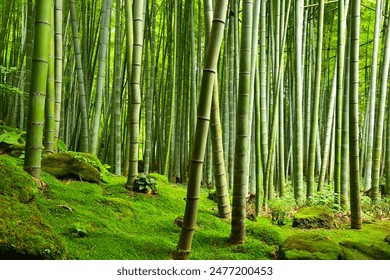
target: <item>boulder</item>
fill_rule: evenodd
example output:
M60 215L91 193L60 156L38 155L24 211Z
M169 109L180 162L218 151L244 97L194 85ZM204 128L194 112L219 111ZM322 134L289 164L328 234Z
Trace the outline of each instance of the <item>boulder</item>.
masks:
M64 152L52 154L42 159L42 170L50 174L58 179L62 179L66 178L75 179L82 181L86 181L95 183L99 183L101 180L101 174L98 168L97 164L93 164L99 160L92 155L85 153Z
M303 229L312 229L321 228L332 229L339 228L339 224L334 218L332 213L327 208L321 207L306 207L300 209L294 216L292 226Z

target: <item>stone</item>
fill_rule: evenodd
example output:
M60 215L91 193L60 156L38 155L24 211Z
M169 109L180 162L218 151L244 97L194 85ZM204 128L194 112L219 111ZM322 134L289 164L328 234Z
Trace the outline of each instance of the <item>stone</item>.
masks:
M321 207L306 207L300 209L294 216L292 226L303 229L314 229L319 228L334 229L339 228L339 224L334 218L332 213L327 208Z
M42 160L42 170L59 179L74 179L82 181L86 181L94 183L99 183L101 180L101 176L100 172L97 167L94 166L89 154L84 153L65 152L59 153L52 154L43 159Z

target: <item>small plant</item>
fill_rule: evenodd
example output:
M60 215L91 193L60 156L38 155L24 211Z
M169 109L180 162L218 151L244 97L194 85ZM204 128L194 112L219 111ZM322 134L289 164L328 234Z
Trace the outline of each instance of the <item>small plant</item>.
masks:
M279 209L271 209L271 221L273 224L282 225L286 225L286 214L283 210Z
M5 153L3 152L10 154L15 157L21 157L24 155L25 143L25 132L21 130L1 125L0 128L0 153Z
M86 237L87 235L87 231L85 226L79 223L78 223L74 224L74 225L71 230L71 234L74 236L79 237Z
M145 193L150 193L155 194L157 193L157 189L155 180L152 178L142 173L138 175L138 177L134 182L134 191Z

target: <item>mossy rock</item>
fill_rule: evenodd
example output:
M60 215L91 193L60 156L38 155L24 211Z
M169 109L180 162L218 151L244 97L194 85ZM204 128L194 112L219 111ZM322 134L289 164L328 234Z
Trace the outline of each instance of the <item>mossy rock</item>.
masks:
M101 164L99 160L94 156L90 154L86 153L64 152L52 154L43 159L42 160L42 169L46 172L59 179L69 178L74 179L96 183L99 183L101 180L101 174L97 162Z
M312 229L319 228L334 229L339 228L339 224L334 218L332 213L327 208L319 207L306 207L300 209L294 216L292 226L303 229Z
M38 191L38 186L35 180L26 172L19 166L16 163L15 159L9 156L5 155L0 155L0 195L8 197L12 197L23 203L27 203L33 200Z
M282 244L279 248L278 255L278 259L287 260L335 260L342 259L342 250L340 246L331 240L327 237L314 233L299 233L301 234L292 235L287 238Z
M343 250L343 254L345 259L352 260L390 260L390 246L382 246L380 243L376 244L369 244L356 241L348 240L340 242L340 244Z

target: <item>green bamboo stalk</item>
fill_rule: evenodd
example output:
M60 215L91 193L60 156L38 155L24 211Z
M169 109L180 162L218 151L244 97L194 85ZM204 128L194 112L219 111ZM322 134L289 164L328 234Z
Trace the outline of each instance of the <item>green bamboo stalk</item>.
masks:
M385 115L386 99L388 86L388 80L390 57L390 21L387 21L387 31L385 34L386 39L383 52L384 53L381 71L380 82L379 96L377 112L375 127L374 137L372 170L372 174L371 199L373 203L377 202L380 198L379 194L380 176L380 171L382 155L382 149L383 135Z
M250 104L250 84L251 62L251 57L253 5L253 0L243 0L243 20L241 37L240 58L240 64L239 87L237 106L236 121L237 125L236 130L236 143L235 148L234 171L233 199L232 208L232 217L230 241L234 244L244 243L246 234L245 224L246 212L246 197L248 189L248 173L247 166L249 162L248 158L249 142L249 124Z
M211 39L207 49L204 69L202 79L202 83L199 100L197 120L194 142L194 148L192 151L192 157L190 163L190 168L186 202L186 207L183 222L181 229L181 233L176 253L175 258L180 259L188 259L191 249L193 236L195 228L200 191L200 186L202 175L202 168L206 146L209 123L211 112L212 95L214 80L216 73L219 54L224 28L228 3L228 0L216 0L215 5L215 11L211 34Z
M294 117L294 150L293 154L294 162L294 197L298 204L301 203L303 196L303 142L302 111L302 91L303 87L302 74L302 36L303 4L304 4L302 0L296 0L295 3L295 39L294 43L295 47L295 69L296 67L295 76L295 99L294 108L295 112Z
M97 75L96 87L95 104L94 102L95 114L93 120L93 124L91 132L91 140L90 153L97 155L98 151L101 117L103 92L105 79L105 71L107 55L107 48L109 36L109 30L111 14L112 0L103 0L102 3L101 16L101 20L99 52L98 74Z
M338 58L337 63L337 84L336 103L335 120L336 124L335 151L335 170L334 172L335 176L334 181L335 203L341 202L340 198L341 188L341 171L342 149L342 124L343 120L342 118L343 108L346 104L343 104L343 91L344 87L343 82L344 74L345 54L346 20L345 5L344 0L340 0L338 6L338 43L337 54Z
M121 21L121 13L120 15L121 2L120 0L116 0L115 25L115 34L114 65L113 98L112 100L113 114L111 122L113 122L114 130L112 133L114 142L112 146L114 147L113 156L114 154L114 171L116 175L121 175L122 163L122 145L121 140L122 136L121 131L121 103L122 83L121 60L121 56L122 52L121 47L121 31L120 27Z
M131 104L128 105L131 106L130 125L130 148L129 171L126 188L128 188L131 192L134 182L138 175L138 161L139 149L140 127L140 121L139 121L141 102L141 89L140 85L142 60L143 40L143 10L144 1L134 1L133 12L134 13L133 20L134 36L132 65L130 82L131 86Z
M85 88L84 79L84 71L82 65L80 46L78 31L77 16L76 18L75 0L70 0L70 10L72 26L74 49L76 61L76 68L78 84L79 96L79 103L81 114L81 132L80 151L87 152L89 148L89 137L88 120L87 105Z
M371 77L369 91L368 118L369 123L367 127L368 130L366 143L367 147L365 160L364 185L364 190L367 191L371 188L371 181L372 177L377 175L372 174L374 170L373 163L373 152L374 140L374 131L376 115L375 117L375 105L377 93L377 84L378 60L380 37L381 30L382 12L382 1L376 1L375 20L374 34L372 54ZM374 197L377 197L377 190L375 190L371 192L371 194L375 193Z
M47 83L45 105L45 113L44 136L44 141L45 151L49 153L54 153L55 137L55 90L54 77L55 73L54 56L54 13L53 15L54 9L51 12L51 23L50 21L51 29L50 43L49 59L49 63Z
M229 197L227 180L224 156L222 137L222 129L220 117L218 89L218 80L216 74L214 82L211 110L211 116L210 123L212 151L213 168L215 181L217 201L218 211L218 215L222 218L229 218L231 214ZM209 0L204 1L205 13L206 41L209 42L212 22L212 2Z
M317 35L316 58L315 81L313 97L313 103L311 113L310 137L309 144L308 160L307 173L307 197L308 199L312 198L314 194L315 174L315 168L316 146L316 141L318 126L319 103L320 99L320 92L322 69L322 53L324 21L324 0L319 0L318 11L318 22Z
M34 177L40 179L42 145L44 118L45 94L46 94L48 67L49 61L50 45L47 43L50 39L50 23L51 11L53 2L49 0L36 0L36 6L35 29L32 65L32 73L30 93L29 97L27 129L26 140L26 147L24 165L24 170Z
M133 48L133 44L134 40L133 35L133 22L132 7L131 0L125 0L125 15L126 47L126 69L128 80L130 80L132 70ZM131 125L130 124L131 108L130 104L131 96L131 84L129 81L127 84L128 88L127 103L127 128L125 150L124 163L123 174L127 177L129 173L130 151L130 137L131 133L130 129Z
M54 10L55 14L54 20L55 38L55 95L55 127L54 136L56 142L59 137L61 114L62 89L63 79L63 58L62 60L63 52L63 0L55 0L55 6Z
M350 191L351 225L351 229L361 229L362 227L360 196L359 156L359 115L358 117L359 101L358 97L359 89L359 56L360 22L360 0L351 1L351 40L350 63L350 80L349 119L350 161Z

